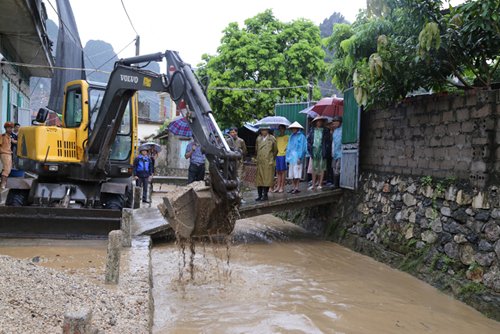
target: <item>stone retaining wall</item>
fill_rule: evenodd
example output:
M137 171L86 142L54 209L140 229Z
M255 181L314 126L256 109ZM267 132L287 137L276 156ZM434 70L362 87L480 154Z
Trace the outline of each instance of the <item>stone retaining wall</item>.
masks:
M445 179L437 180L430 177L415 177L386 174L364 173L361 178L359 191L353 192L345 192L339 203L333 209L326 228L326 234L343 244L353 238L359 239L366 245L371 244L387 251L396 253L405 258L400 268L413 273L424 272L432 277L431 282L437 275L445 274L449 277L467 282L455 293L459 295L463 289L479 293L487 291L498 297L497 302L500 307L500 189L496 186L491 186L481 191L473 187L467 182ZM500 310L495 317L500 318Z

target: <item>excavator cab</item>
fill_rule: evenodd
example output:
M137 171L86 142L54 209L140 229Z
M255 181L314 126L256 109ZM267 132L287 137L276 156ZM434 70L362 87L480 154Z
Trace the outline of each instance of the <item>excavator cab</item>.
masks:
M34 178L9 178L7 185L9 191L6 204L12 207L23 206L20 210L0 208L0 221L23 219L28 222L26 229L32 231L34 227L42 229L44 225L33 225L29 217L35 217L51 227L61 218L60 229L68 229L67 221L76 221L81 226L87 222L96 224L96 229L102 227L115 229L120 220L116 219L124 207L131 207L132 195L132 166L137 143L137 91L167 92L188 121L194 137L200 145L209 163L209 178L206 183L189 186L165 198L161 210L179 236L186 238L211 234L227 234L232 231L240 202L239 185L235 165L241 155L230 150L216 122L206 96L189 64L183 62L176 51L168 51L118 60L106 86L80 80L68 82L65 90L62 122L58 125L39 125L21 128L18 138L19 167L38 176ZM168 72L164 74L153 72L137 65L167 59ZM112 225L101 225L106 216ZM44 111L40 116L40 121L46 116Z

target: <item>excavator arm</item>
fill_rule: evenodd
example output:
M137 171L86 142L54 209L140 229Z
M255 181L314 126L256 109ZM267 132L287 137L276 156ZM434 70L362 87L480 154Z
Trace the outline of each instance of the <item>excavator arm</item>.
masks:
M219 234L227 234L231 232L238 213L237 209L240 202L238 182L235 165L241 154L230 150L215 120L207 99L190 65L183 62L177 52L168 50L165 52L128 58L119 60L111 74L93 130L90 134L86 148L89 168L97 174L106 174L106 168L112 145L115 139L129 100L138 91L168 92L188 121L194 137L201 147L208 160L210 177L208 186L195 185L178 192L173 196L165 198L161 210L179 235L186 238L196 235ZM138 64L154 61L162 61L164 57L167 61L168 74L159 74L140 68Z

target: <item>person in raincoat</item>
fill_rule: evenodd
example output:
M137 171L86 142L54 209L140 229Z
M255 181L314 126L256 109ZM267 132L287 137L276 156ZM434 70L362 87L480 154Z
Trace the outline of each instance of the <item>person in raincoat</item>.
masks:
M312 121L313 127L309 133L307 139L308 152L312 159L312 184L307 190L314 190L316 189L321 190L325 171L326 171L326 159L331 153L331 143L332 141L329 129L325 128L324 126L325 117L318 116Z
M269 189L273 184L274 179L275 159L278 152L276 140L274 136L269 133L269 126L262 125L259 129L260 133L256 141L257 165L256 185L258 190L258 196L255 201L264 201L268 200L268 195Z
M286 129L285 125L281 124L278 128L279 133L276 139L278 151L276 158L276 170L277 180L275 188L270 192L276 192L283 193L285 188L286 180L287 165L286 160L286 151L289 139L289 135L285 134Z
M335 116L332 121L332 126L334 130L332 138L332 159L333 181L333 185L335 188L339 188L340 178L340 172L342 153L342 116Z
M287 192L295 194L300 192L299 187L300 180L302 176L302 170L303 162L305 158L307 149L307 143L305 135L302 133L303 127L297 122L293 122L288 128L293 132L289 139L286 151L286 161L289 165L288 177L292 180L292 189Z

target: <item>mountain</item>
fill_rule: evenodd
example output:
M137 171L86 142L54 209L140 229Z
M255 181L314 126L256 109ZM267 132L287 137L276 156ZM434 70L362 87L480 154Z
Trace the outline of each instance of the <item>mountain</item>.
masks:
M341 13L335 12L328 18L324 19L324 21L319 25L321 37L323 39L328 37L332 35L333 29L333 25L341 23L349 23ZM324 81L320 81L319 83L322 96L331 96L335 94L340 97L343 96L343 92L337 90L335 86L333 85L331 76L327 75ZM334 52L328 50L324 48L326 54L325 57L325 62L330 63L332 59Z
M91 81L107 83L109 77L109 73L113 70L115 62L119 59L111 44L101 40L89 40L84 47L84 56L85 68L90 69L86 71L87 80ZM32 114L36 115L39 108L47 105L48 99L50 92L50 83L51 79L32 77L30 80L31 100L31 106ZM159 106L159 98L155 92L139 92L139 114L141 119L145 119L153 121L160 121ZM54 42L53 51L54 55L57 41L58 27L53 21L47 19L47 29L50 40ZM144 67L156 73L160 71L159 63L153 62Z

